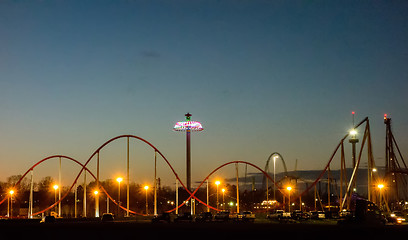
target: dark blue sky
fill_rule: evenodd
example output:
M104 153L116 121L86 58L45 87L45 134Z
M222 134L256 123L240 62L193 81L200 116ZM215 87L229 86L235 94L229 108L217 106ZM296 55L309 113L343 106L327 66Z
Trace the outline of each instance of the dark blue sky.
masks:
M63 1L45 1L0 1L0 147L1 179L23 172L33 163L51 154L66 154L83 161L106 140L119 134L134 134L152 141L173 163L180 175L184 175L184 135L170 131L174 123L183 119L186 112L192 112L193 119L203 122L205 131L193 135L193 175L198 181L220 164L233 160L246 160L263 167L270 152L279 151L285 158L289 168L293 168L295 159L299 160L298 167L302 169L322 169L338 141L351 127L351 111L356 111L357 122L367 116L371 119L375 156L379 165L383 165L384 129L381 116L386 112L393 118L395 134L405 154L408 147L408 117L406 93L408 89L408 3L404 1ZM134 180L139 182L151 178L142 169L151 168L151 160L147 153L134 160ZM101 177L112 177L111 169L117 173L124 172L125 159L118 168L114 160L107 160ZM161 174L166 175L168 171L164 167ZM117 158L113 150L110 158Z

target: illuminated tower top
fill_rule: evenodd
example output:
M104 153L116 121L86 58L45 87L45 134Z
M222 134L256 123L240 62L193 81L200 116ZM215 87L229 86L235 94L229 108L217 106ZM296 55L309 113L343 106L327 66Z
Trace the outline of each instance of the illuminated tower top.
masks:
M187 113L186 115L185 113L186 121L178 122L177 122L173 128L174 131L188 131L186 130L195 131L202 131L203 129L203 128L200 122L196 121L191 121L191 116L193 116L189 113Z

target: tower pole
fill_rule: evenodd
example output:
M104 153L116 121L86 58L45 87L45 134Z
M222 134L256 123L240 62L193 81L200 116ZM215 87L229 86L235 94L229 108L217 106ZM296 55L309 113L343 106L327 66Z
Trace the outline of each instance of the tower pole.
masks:
M186 168L187 184L187 188L190 192L191 190L191 130L189 129L187 129L186 134Z

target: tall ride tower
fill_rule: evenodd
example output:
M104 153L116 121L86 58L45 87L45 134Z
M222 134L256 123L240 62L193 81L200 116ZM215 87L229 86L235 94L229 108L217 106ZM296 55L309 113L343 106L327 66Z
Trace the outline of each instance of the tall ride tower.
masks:
M175 131L185 131L186 133L186 168L187 188L190 192L191 190L191 132L194 131L200 131L204 130L200 122L196 121L191 121L191 116L193 116L189 113L187 113L186 115L185 113L186 121L176 123L173 129Z

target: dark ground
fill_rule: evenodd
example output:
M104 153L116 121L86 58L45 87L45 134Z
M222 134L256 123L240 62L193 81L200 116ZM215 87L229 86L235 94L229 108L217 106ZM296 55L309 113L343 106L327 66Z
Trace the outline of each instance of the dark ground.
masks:
M66 221L46 224L32 221L10 221L4 220L0 222L0 229L1 237L5 239L20 239L24 238L37 239L152 239L296 239L387 239L404 239L408 233L408 225L400 226L345 226L318 224L306 224L250 223L182 223L158 224L135 222L116 222L104 223L97 221Z

